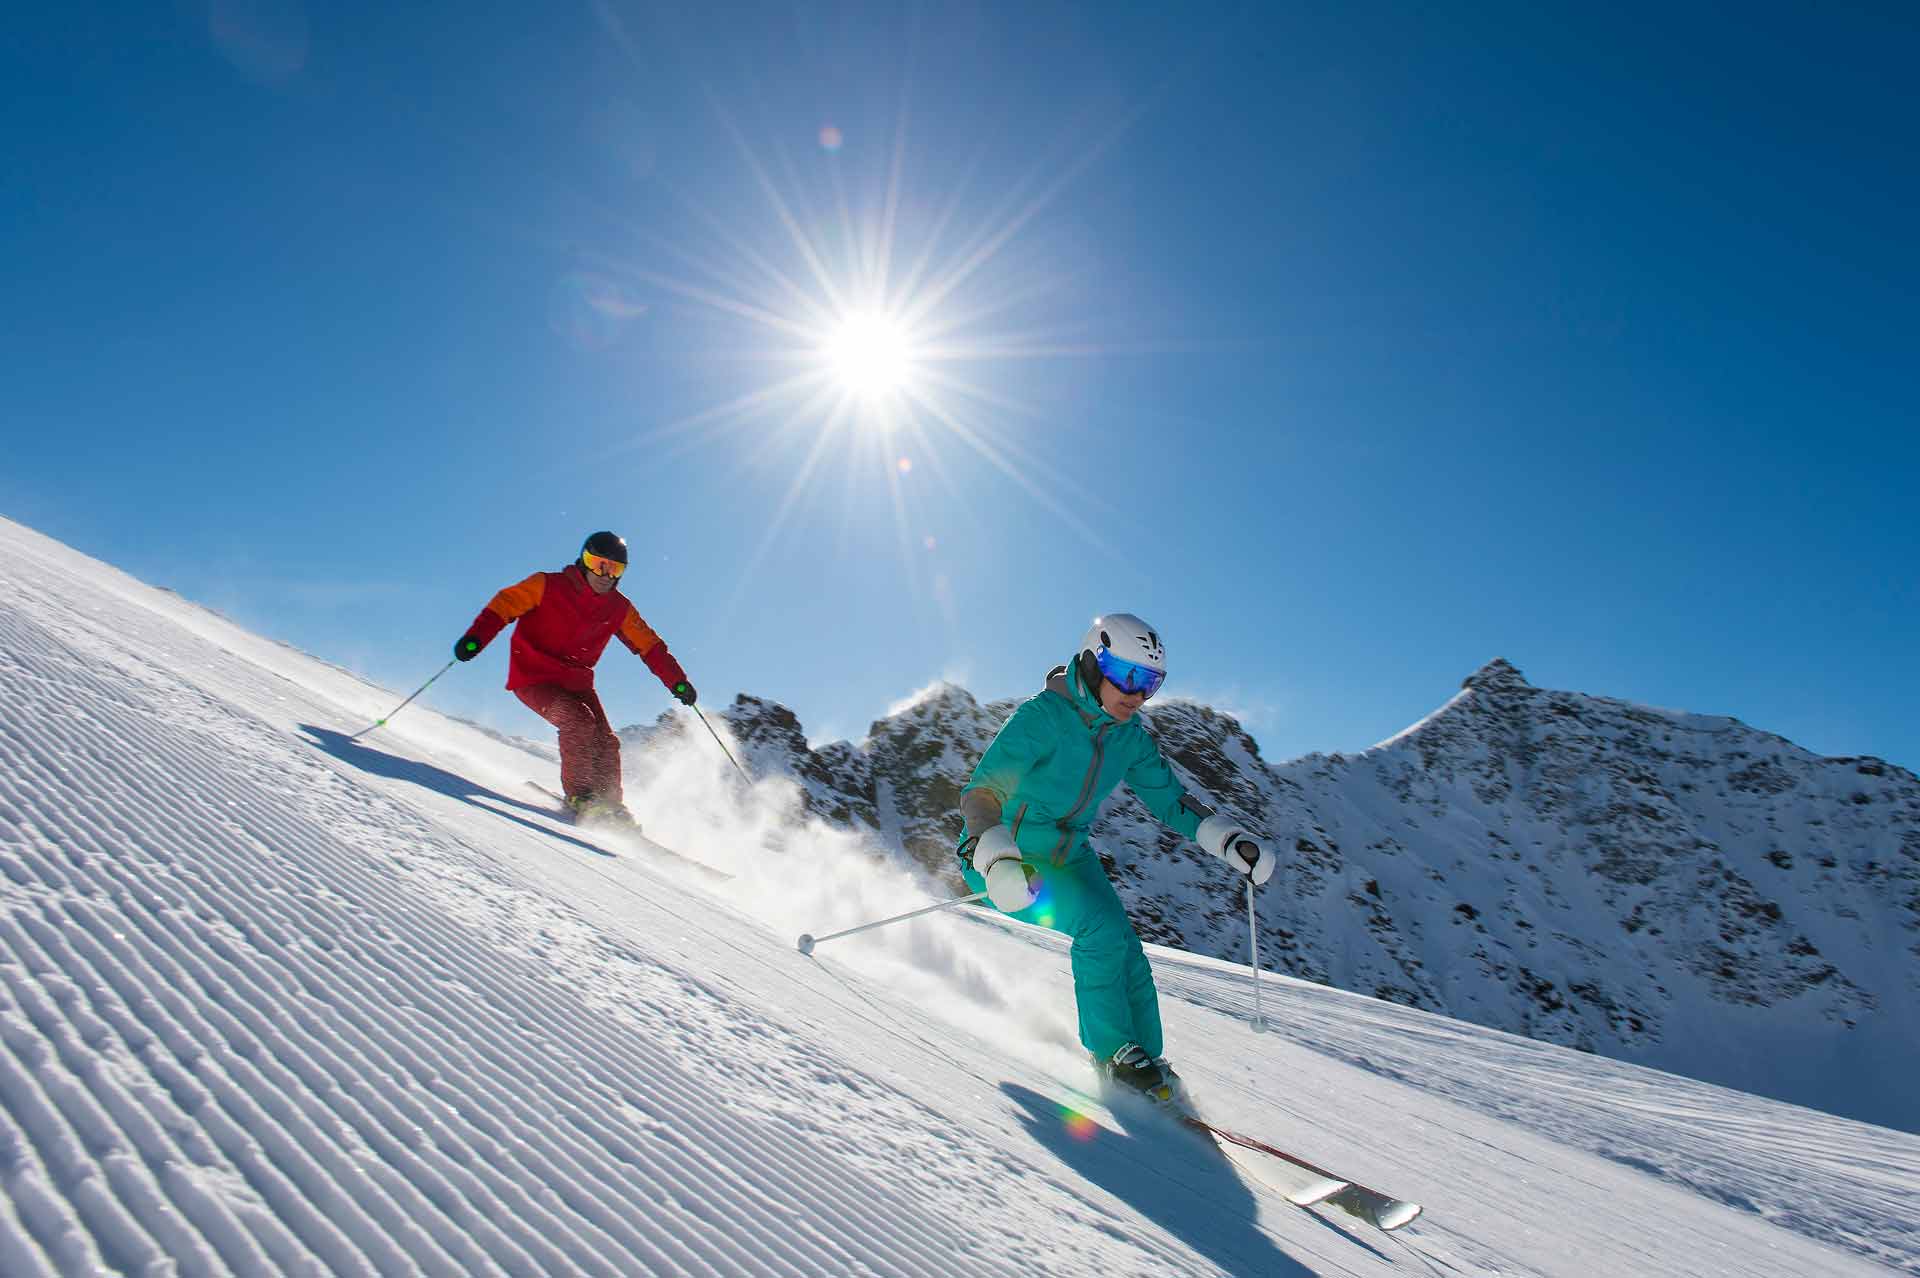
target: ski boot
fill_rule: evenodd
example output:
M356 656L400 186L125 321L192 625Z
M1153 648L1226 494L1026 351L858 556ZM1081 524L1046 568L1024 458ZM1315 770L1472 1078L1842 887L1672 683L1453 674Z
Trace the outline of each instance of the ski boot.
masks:
M566 803L573 814L575 824L635 832L639 831L639 824L631 812L621 803L584 794L567 797Z
M1105 1062L1096 1061L1096 1068L1104 1082L1123 1093L1137 1094L1156 1107L1171 1112L1184 1112L1184 1093L1181 1081L1164 1057L1152 1058L1137 1044L1127 1043Z

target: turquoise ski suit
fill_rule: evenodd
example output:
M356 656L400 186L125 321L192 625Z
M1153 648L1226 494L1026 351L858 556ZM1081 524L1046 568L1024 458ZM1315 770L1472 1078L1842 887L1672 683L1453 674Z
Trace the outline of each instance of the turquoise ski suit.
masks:
M984 752L960 798L965 825L958 850L963 878L974 892L986 886L970 862L977 836L999 821L1007 824L1023 861L1036 872L1039 896L1032 905L1009 916L1069 935L1081 1043L1101 1062L1131 1041L1156 1058L1164 1053L1156 987L1139 938L1087 835L1104 799L1122 780L1152 814L1190 840L1211 810L1189 798L1137 716L1122 724L1106 713L1072 667L1057 667L1048 675L1045 690L1022 703Z

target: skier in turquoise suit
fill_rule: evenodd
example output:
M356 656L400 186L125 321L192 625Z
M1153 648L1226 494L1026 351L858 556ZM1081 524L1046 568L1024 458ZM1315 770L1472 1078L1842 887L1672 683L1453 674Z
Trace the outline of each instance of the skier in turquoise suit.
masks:
M1159 1105L1177 1104L1181 1084L1166 1060L1155 983L1138 936L1087 835L1104 799L1122 781L1153 815L1259 885L1271 877L1274 855L1236 823L1189 797L1135 714L1165 681L1165 648L1154 629L1130 613L1096 618L1073 661L1050 671L1044 690L1020 705L983 754L959 800L964 826L959 851L962 874L972 891L985 891L996 908L1016 919L1048 927L1073 938L1070 953L1081 1039L1104 1079L1141 1093Z

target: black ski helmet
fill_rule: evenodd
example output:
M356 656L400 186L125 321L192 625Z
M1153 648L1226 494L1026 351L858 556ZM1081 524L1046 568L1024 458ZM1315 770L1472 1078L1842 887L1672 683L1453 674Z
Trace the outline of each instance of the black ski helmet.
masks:
M623 538L610 531L602 530L590 534L584 541L577 561L585 571L584 556L589 553L624 564L628 563L627 547Z

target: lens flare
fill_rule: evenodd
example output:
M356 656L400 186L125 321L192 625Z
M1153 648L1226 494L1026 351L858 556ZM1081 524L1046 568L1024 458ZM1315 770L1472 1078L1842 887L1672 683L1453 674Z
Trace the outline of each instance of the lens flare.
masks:
M832 125L826 125L821 128L818 135L819 144L825 150L831 153L837 152L843 147L844 139L841 130Z
M1061 1113L1064 1125L1068 1135L1074 1140L1083 1143L1090 1142L1095 1139L1099 1131L1099 1125L1090 1118L1066 1106L1062 1106Z
M1040 876L1035 883L1037 889L1034 902L1025 912L1028 920L1040 926L1051 929L1055 926L1056 916L1050 883L1045 876Z
M593 352L606 350L618 342L631 322L647 313L648 307L625 290L617 281L590 271L575 270L565 273L556 280L549 293L548 318L551 329L579 350Z

